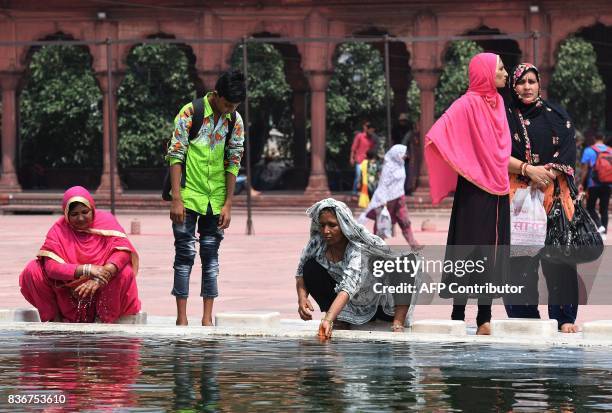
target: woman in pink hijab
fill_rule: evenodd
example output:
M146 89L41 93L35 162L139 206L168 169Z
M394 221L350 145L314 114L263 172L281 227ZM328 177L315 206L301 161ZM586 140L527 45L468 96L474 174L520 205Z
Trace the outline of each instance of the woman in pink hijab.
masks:
M26 300L38 309L42 321L83 322L92 322L96 320L106 323L113 323L122 316L138 314L141 306L135 278L138 270L138 254L114 216L108 212L96 210L94 200L85 188L77 186L69 189L65 192L62 205L64 216L57 220L47 234L46 239L35 260L30 261L20 276L21 291Z
M425 155L429 173L431 198L436 205L454 190L454 200L447 241L446 259L457 260L485 260L485 271L480 273L476 271L467 274L443 273L443 281L448 286L453 283L466 286L491 284L500 285L505 278L504 272L508 265L507 248L497 248L510 245L509 181L508 167L511 150L511 139L503 99L496 90L505 86L508 75L499 56L492 53L480 53L472 58L469 65L469 87L467 92L453 103L426 134ZM477 334L490 334L491 301L495 294L452 294L448 288L440 295L444 298L454 298L452 320L464 320L466 299L478 297Z

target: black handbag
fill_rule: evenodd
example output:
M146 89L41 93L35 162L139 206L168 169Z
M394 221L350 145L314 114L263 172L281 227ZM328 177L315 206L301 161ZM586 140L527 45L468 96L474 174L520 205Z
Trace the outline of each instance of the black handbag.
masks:
M600 257L604 248L603 241L595 223L583 206L572 177L566 177L575 211L571 222L566 215L560 197L560 187L557 179L554 180L554 186L553 203L547 218L547 232L545 246L541 253L542 258L555 263L576 264L594 261Z

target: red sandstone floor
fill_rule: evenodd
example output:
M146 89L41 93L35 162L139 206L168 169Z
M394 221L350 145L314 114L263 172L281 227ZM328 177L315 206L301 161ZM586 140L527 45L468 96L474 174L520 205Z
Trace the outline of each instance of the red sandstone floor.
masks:
M278 310L283 318L297 318L294 273L301 250L307 240L309 224L305 214L297 212L278 213L262 212L255 213L253 219L255 236L246 236L246 214L242 211L237 211L220 249L221 272L219 280L220 297L216 303L214 311L256 310ZM129 232L131 221L137 217L141 226L141 235L130 236L141 256L141 271L138 276L139 288L144 311L157 316L171 316L175 314L174 297L170 295L172 284L173 240L169 218L165 213L140 215L133 213L120 213L118 219ZM46 232L59 215L0 215L0 307L6 308L30 306L19 293L18 278L21 270L29 260L33 258L42 244ZM416 231L417 238L422 244L441 245L445 243L449 216L448 212L432 211L412 215L413 227L420 230L423 220L428 219L435 224L437 231L429 232ZM578 322L612 318L612 306L584 306L580 308ZM416 308L415 319L449 318L451 305L423 305ZM188 306L189 316L201 317L201 301L198 296L200 284L199 276L192 276L190 287L192 298ZM467 319L468 324L475 324L475 306L468 306ZM493 318L505 318L505 312L502 306L494 306ZM390 240L390 244L405 245L398 230L399 237ZM547 312L543 306L540 311L544 316Z

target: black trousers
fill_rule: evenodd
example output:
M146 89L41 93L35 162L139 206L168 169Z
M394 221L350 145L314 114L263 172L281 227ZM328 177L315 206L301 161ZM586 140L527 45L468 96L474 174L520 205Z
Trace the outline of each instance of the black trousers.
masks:
M599 186L595 186L588 189L588 197L586 207L590 215L598 226L603 226L607 233L608 223L608 206L610 198L610 187L607 185L603 185ZM599 201L599 216L595 208L595 207L598 199Z
M491 310L492 298L478 298L478 309L476 321L478 328L483 324L491 321ZM451 319L454 320L465 321L465 310L467 302L467 298L454 298L453 303L453 309L451 315Z
M303 278L306 289L318 305L321 312L327 312L331 306L337 295L335 288L337 284L335 280L330 275L327 270L323 267L313 258L309 260L304 264L303 271ZM385 314L379 306L376 313L370 321L377 319L385 321L392 321L393 317Z
M508 318L541 318L538 308L539 298L538 283L540 262L542 267L542 272L546 281L548 293L548 308L549 318L557 321L559 329L565 323L574 323L577 317L579 296L579 287L577 269L576 265L560 264L541 259L537 257L514 257L510 258L511 266L511 277L510 284L518 286L524 286L524 293L519 297L504 297L504 302Z

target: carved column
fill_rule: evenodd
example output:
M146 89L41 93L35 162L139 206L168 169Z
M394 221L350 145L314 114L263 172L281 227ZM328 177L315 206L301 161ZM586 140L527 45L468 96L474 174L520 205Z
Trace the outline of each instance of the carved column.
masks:
M20 192L21 188L18 181L16 170L17 136L17 110L18 110L16 90L21 74L16 72L0 72L0 85L2 89L2 167L0 179L0 192Z
M413 75L420 89L420 105L421 113L419 125L420 133L420 157L421 161L420 166L418 184L419 187L427 187L429 179L426 164L423 156L424 152L425 136L433 124L434 120L435 101L434 90L438 82L439 71L435 70L420 69L413 71Z
M118 135L118 113L117 109L118 105L117 96L117 92L124 74L119 74L115 73L112 78L112 90L109 90L109 86L108 77L106 72L95 73L101 89L103 93L103 167L100 184L96 193L108 193L111 189L111 177L110 172L112 160L114 164L115 193L121 193L122 189L118 172L117 158L111 160L111 137L115 151L117 151ZM109 117L111 114L109 111L109 106L110 92L113 96L112 119L112 126L109 125Z
M427 169L423 155L424 151L425 135L433 124L434 120L434 106L435 102L434 91L437 84L441 66L439 49L441 45L435 42L415 42L412 55L413 67L412 74L420 89L420 101L421 115L419 123L420 143L419 157L420 163L418 185L420 189L428 187L428 178ZM438 36L438 25L437 16L431 12L424 12L416 16L415 21L415 36Z
M199 71L199 77L203 80L205 89L204 94L215 89L216 82L223 72L214 70L208 70L204 71Z
M309 195L325 196L330 194L325 168L326 144L326 91L328 83L331 77L331 73L326 71L320 72L311 71L306 73L311 89L311 170L307 187L305 193Z
M305 175L307 170L306 143L306 100L306 91L294 90L293 95L293 105L292 103L293 113L294 145L293 150L295 163L294 168L298 171L300 182L304 182Z

